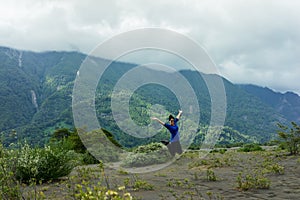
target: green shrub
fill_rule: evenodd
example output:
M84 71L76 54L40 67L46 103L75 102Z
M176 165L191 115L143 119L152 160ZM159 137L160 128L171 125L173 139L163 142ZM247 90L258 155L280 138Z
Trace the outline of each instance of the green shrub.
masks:
M141 190L139 189L146 190L154 190L154 185L151 184L145 181L141 180L136 180L134 183L133 188L136 190Z
M261 189L269 189L270 187L270 185L271 181L267 178L263 176L260 176L256 178L256 188Z
M218 153L223 154L228 150L226 149L223 148L219 149L214 149L209 152L211 153Z
M285 149L288 149L291 155L295 155L299 153L300 139L300 126L294 122L291 122L292 127L286 126L279 123L277 124L278 126L281 130L278 131L278 135L281 140L281 144L280 146Z
M0 144L0 199L21 199L21 194L20 185L18 181L16 179L14 175L14 170L15 166L14 165L16 162L16 155L15 151L11 150L8 150L3 147L1 143Z
M87 151L83 154L82 155L82 160L83 164L98 164L99 162L99 160L98 160L92 155L88 152Z
M164 163L171 159L171 156L166 146L162 144L158 143L152 143L147 145L141 146L137 148L125 158L122 165L126 167L138 167L145 166L153 164L157 164Z
M73 150L78 153L84 153L86 152L86 148L82 142L78 134L78 130L77 129L73 130L70 130L66 128L61 128L56 130L55 130L50 140L50 144L52 144L52 145L56 143L62 148L68 150Z
M253 174L249 173L245 175L244 175L240 172L238 176L237 177L237 184L238 184L237 188L244 191L246 190L253 189L269 189L271 181L263 175L261 174Z
M114 141L113 135L109 132L105 130L101 129L95 131L89 132L85 132L81 129L77 129L71 130L64 128L58 129L54 132L50 141L49 145L55 148L58 147L63 149L67 151L74 151L81 154L83 164L95 164L99 163L99 160L104 161L115 161L119 160L118 151L112 147L114 146L109 142L112 142L120 151L120 143L119 145L115 139ZM85 142L84 145L78 133L89 135L84 138ZM100 142L94 142L98 140ZM85 145L89 148L88 150Z
M85 135L85 137L80 138L83 140L88 152L98 160L100 160L106 162L114 162L119 160L119 157L122 152L122 149L118 147L111 143L111 141L106 136L100 128L99 130L95 130L90 132L82 132L81 135Z
M136 148L133 152L136 153L150 153L162 150L162 149L166 146L160 143L151 143L147 145L143 145Z
M266 166L267 171L271 173L278 174L276 175L280 175L284 174L284 166L282 166L277 163L273 164L272 164L268 166Z
M206 172L207 178L207 180L210 181L217 181L217 178L213 170L211 169L207 169L207 174Z
M242 152L246 152L259 151L263 151L262 147L258 144L252 143L250 144L246 144L242 146L244 147L242 147L237 151Z
M32 179L45 181L58 178L69 174L75 165L74 158L76 158L76 154L71 151L67 151L59 148L55 148L48 146L44 148L31 148L28 144L24 144L21 148L18 154L16 166L16 178L24 182L28 182Z

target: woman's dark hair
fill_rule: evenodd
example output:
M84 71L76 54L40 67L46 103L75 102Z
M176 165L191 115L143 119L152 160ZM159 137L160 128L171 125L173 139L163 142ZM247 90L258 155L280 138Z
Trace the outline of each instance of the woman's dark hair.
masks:
M175 119L173 115L169 115L169 122L171 119Z

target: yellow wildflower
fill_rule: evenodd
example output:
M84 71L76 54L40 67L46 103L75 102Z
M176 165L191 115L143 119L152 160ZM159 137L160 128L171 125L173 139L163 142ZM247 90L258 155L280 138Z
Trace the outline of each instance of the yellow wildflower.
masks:
M120 191L125 190L125 186L122 186L118 187L118 190Z
M107 196L116 196L119 194L117 192L112 190L108 190L105 194Z
M130 193L125 193L124 195L124 199L127 200L132 200L133 199Z

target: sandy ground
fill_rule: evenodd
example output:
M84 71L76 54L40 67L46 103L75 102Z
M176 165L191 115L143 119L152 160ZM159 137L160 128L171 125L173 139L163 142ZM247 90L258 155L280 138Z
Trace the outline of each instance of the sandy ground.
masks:
M114 189L126 184L126 191L130 192L136 199L154 200L155 199L248 199L300 199L300 156L288 156L283 152L270 150L262 152L256 152L244 153L233 151L228 151L224 154L216 153L210 153L204 158L199 156L199 152L190 152L186 153L170 165L162 169L147 173L141 173L137 174L127 173L125 168L115 169L118 164L117 162L113 168L112 163L106 164L105 171L106 181L102 181L104 185L109 185L110 188ZM66 188L67 183L72 183L67 176L57 183L45 184L38 186L37 190L42 190L48 199L73 199L70 195L70 189ZM268 180L270 184L269 188L263 189L253 187L246 190L238 187L238 183L237 178L240 174L245 179L246 175L262 174ZM89 177L89 181L96 183L103 174L97 171L97 165L88 165L80 168L90 169L94 175ZM150 190L146 187L134 188L133 186L136 181L141 181L146 183L151 186ZM77 168L69 175L77 178L81 176ZM272 166L279 166L285 169L279 173L274 170L272 172ZM214 173L208 177L208 171Z

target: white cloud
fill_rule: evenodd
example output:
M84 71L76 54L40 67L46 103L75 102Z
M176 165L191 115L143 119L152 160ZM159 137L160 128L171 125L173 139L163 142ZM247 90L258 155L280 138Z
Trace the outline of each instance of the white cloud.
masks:
M87 53L104 40L118 33L140 27L160 27L172 29L188 35L205 47L220 69L221 73L230 80L234 82L260 84L268 86L280 91L293 90L300 93L300 86L297 85L300 65L299 59L300 51L299 45L300 41L300 1L286 0L253 0L249 1L241 0L163 0L158 2L149 0L113 0L109 1L89 0L85 1L77 0L68 0L64 1L54 0L26 0L22 1L12 0L8 1L0 0L0 45L24 49L40 51L45 50L78 50Z

